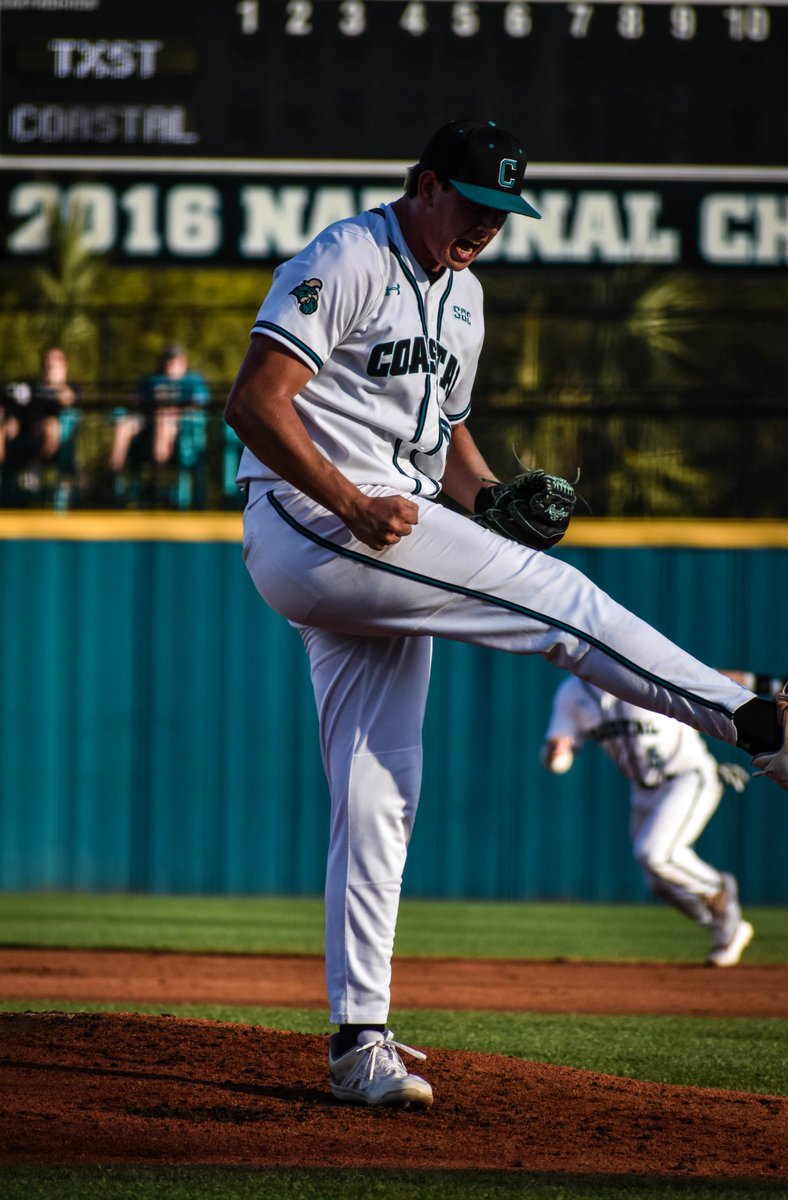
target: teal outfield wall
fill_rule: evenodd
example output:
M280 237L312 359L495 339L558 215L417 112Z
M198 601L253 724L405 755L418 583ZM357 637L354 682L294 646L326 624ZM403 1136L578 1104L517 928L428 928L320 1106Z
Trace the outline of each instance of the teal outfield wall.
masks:
M10 539L0 540L0 889L224 893L321 893L328 810L305 654L297 635L259 600L243 568L237 542ZM433 682L427 715L424 790L406 875L406 895L435 897L540 898L627 901L646 897L629 849L627 787L595 747L587 749L570 775L557 779L543 772L536 759L554 688L564 675L543 662L445 643L436 646ZM559 553L706 662L788 672L788 646L782 614L788 594L788 555L785 550L570 547ZM765 780L754 780L743 797L728 793L698 848L738 876L748 903L788 903L788 806L785 795ZM715 754L745 761L738 753L715 743Z

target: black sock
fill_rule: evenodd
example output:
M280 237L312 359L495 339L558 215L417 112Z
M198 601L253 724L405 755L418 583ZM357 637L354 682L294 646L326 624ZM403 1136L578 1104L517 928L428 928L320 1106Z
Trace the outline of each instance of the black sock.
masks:
M382 1033L385 1032L385 1024L367 1023L363 1024L340 1024L338 1031L338 1039L337 1050L339 1054L343 1054L356 1045L358 1036L363 1030L377 1030Z
M751 755L771 752L779 748L782 744L784 733L782 725L778 717L776 704L771 700L755 697L737 709L733 718L737 733L737 745Z

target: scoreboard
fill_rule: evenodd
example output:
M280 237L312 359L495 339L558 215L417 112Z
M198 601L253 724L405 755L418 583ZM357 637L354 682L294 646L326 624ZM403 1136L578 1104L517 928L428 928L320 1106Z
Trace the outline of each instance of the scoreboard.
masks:
M432 131L455 116L491 118L522 136L529 159L528 183L633 180L660 185L707 179L743 195L767 181L778 219L788 170L788 6L788 0L765 3L554 0L0 0L0 186L31 178L119 177L123 187L167 174L189 175L225 198L230 178L309 181L352 179L359 188L381 178L396 186ZM237 249L243 242L243 220L225 212L223 222ZM778 248L774 266L788 260Z
M433 129L458 115L480 115L510 126L526 139L530 159L544 163L785 164L788 147L785 118L788 95L788 9L780 4L614 2L591 0L199 0L4 0L0 14L2 154L187 156L258 159L409 160Z

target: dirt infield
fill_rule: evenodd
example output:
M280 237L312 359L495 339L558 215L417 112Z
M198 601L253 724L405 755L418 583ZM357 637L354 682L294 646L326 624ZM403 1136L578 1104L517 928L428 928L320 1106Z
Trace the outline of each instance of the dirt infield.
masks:
M436 1091L435 1107L427 1114L349 1108L334 1101L326 1088L325 1039L236 1024L136 1015L49 1013L0 1014L0 1163L304 1166L470 1169L689 1177L788 1178L788 1099L641 1082L500 1056L431 1049L422 1068ZM724 972L701 967L406 959L395 962L394 1006L565 1012L788 1016L788 968L751 965ZM325 1007L321 961L317 959L0 949L0 997L50 1001L116 1000L159 1005L196 1002Z
M743 965L733 970L717 970L694 964L595 963L562 961L394 958L391 1002L394 1008L475 1009L495 1011L565 1012L607 1014L788 1017L788 966ZM112 1001L157 1004L195 1003L326 1008L323 958L312 957L56 950L0 948L0 997L7 999L53 999L76 1001Z

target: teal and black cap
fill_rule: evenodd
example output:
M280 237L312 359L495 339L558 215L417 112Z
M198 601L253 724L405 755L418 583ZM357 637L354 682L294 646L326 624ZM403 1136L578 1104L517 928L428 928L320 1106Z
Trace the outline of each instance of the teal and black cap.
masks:
M527 162L520 140L490 121L456 120L439 129L425 146L419 161L419 166L433 170L443 182L448 182L462 195L473 202L489 208L540 218L541 214L521 196Z

